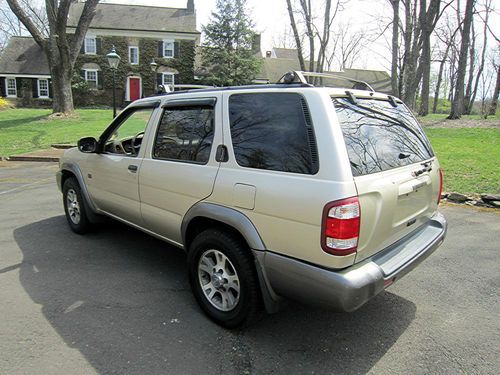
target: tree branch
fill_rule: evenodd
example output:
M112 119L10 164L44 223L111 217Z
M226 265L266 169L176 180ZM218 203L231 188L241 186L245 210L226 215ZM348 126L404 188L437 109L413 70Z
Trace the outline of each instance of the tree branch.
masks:
M43 34L37 27L34 23L26 13L21 7L17 0L6 0L13 13L14 13L23 24L30 33L36 42L41 48L46 49L46 40L43 35Z
M70 50L70 54L72 62L75 62L89 26L95 14L96 8L100 0L88 0L85 4L75 32L75 34L71 42Z

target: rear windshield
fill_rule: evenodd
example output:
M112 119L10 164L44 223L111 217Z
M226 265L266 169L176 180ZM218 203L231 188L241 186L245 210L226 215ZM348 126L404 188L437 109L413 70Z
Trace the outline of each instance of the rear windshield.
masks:
M423 131L417 121L404 105L399 105L395 107L388 101L369 99L360 99L354 104L347 98L332 98L345 140L352 171L354 176L366 175L404 166L423 161L433 157L433 153L429 143Z

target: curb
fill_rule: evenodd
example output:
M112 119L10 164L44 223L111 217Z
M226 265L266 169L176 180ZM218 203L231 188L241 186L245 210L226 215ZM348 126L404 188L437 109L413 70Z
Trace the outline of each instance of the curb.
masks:
M4 160L11 161L19 161L38 162L59 162L59 157L39 156L11 156L9 157Z
M57 149L67 149L71 148L76 147L76 145L68 144L52 144L51 147Z

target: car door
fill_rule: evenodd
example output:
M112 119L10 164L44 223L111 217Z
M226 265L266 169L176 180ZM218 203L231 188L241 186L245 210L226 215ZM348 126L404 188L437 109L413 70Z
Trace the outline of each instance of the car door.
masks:
M181 244L181 228L182 218L193 205L211 195L219 166L215 156L217 145L222 144L222 123L220 93L210 93L210 95L188 99L170 99L162 107L154 137L149 144L139 173L140 181L141 210L146 228L177 244Z
M147 136L146 129L153 116L155 105L132 107L124 111L120 115L104 133L99 140L101 149L99 153L91 154L87 162L87 179L89 191L94 202L99 210L128 222L139 225L143 224L140 208L138 180L138 174L143 158L145 148L142 143L146 143Z

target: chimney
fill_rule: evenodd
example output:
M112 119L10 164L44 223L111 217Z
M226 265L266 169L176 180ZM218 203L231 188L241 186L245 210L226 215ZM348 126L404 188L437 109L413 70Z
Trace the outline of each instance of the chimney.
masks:
M195 12L194 1L195 0L188 0L187 3L187 8L186 6L187 13L193 13Z
M252 45L252 52L256 54L260 54L258 55L261 56L261 35L259 34L255 34L253 38Z

